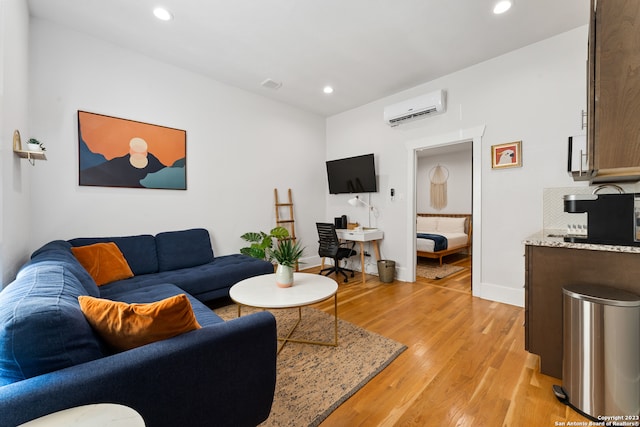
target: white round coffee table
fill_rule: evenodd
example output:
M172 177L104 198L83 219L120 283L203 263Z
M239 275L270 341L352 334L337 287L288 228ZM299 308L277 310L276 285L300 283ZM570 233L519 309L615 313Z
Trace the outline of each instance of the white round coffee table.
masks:
M338 345L337 291L338 285L334 280L321 275L295 272L294 277L294 285L288 288L281 288L276 285L275 274L256 276L243 280L232 286L229 292L231 299L238 304L238 316L240 316L242 306L246 306L265 309L277 309L298 308L298 320L285 337L281 337L277 339L283 343L278 350L278 354L287 342L294 342L310 344L334 346ZM302 307L326 300L334 296L334 340L330 342L315 341L292 339L291 336L300 322Z
M106 403L93 404L75 407L50 414L20 425L19 427L94 427L100 426L123 427L144 427L145 424L140 414L131 408L122 405Z

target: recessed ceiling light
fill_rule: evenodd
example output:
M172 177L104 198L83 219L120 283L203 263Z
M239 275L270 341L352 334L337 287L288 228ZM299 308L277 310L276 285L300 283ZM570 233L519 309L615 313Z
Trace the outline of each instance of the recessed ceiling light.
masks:
M166 21L173 19L173 15L166 9L161 7L158 7L153 10L155 17L161 20Z
M513 5L513 1L509 0L502 0L495 3L493 10L493 14L500 14L504 13L509 10L512 6Z
M333 87L329 86L325 86L323 89L323 91L325 94L329 94L333 93L334 90Z

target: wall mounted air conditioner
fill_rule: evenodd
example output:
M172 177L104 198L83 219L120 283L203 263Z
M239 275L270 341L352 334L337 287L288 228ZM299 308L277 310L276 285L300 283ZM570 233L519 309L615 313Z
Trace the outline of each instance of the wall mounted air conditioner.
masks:
M440 90L388 106L384 108L384 122L393 127L405 123L433 115L442 113L446 110L445 101L445 92Z

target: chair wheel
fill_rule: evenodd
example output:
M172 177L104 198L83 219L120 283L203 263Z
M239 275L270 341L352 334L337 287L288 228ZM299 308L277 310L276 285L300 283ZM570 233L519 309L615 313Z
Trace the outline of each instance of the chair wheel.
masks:
M354 272L351 272L351 277L354 277Z
M346 277L343 282L346 283L348 283L348 279Z

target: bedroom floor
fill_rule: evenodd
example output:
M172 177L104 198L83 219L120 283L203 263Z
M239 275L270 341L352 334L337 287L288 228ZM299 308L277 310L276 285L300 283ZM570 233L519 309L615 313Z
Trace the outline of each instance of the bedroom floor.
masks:
M463 253L448 255L443 259L443 263L446 264L464 267L463 270L441 279L427 279L423 277L416 277L416 283L428 284L433 286L444 287L453 290L466 293L471 294L471 256ZM438 260L430 260L437 264Z

